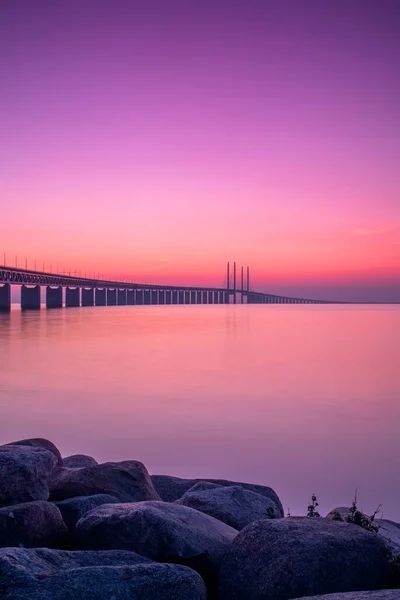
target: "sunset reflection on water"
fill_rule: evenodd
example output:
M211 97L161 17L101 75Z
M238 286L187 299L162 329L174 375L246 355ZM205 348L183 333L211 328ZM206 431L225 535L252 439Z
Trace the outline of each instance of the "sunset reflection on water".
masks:
M152 306L67 309L22 313L14 307L10 315L0 313L0 443L28 437L49 437L64 454L88 453L100 461L132 459L143 461L151 473L166 473L184 477L218 477L272 485L291 514L304 514L311 493L317 494L322 513L350 502L357 487L360 507L369 512L382 502L385 518L400 519L399 493L400 439L400 365L399 356L400 309L396 306L256 306Z

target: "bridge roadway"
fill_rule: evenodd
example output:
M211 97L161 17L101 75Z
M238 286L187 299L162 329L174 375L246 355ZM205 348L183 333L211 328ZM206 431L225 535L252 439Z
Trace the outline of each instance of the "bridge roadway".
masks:
M21 309L39 309L41 305L41 286L46 286L46 308L60 308L64 305L63 292L65 287L65 307L90 306L134 305L197 304L229 304L232 300L235 304L239 298L239 303L259 304L263 303L274 304L324 304L328 302L274 295L241 289L189 286L177 286L116 281L43 272L0 266L0 310L5 311L11 310L11 285L21 285Z

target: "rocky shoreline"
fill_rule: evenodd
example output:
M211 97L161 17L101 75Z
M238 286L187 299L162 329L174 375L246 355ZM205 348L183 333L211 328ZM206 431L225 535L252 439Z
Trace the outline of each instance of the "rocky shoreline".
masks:
M322 600L400 600L400 589L385 589L393 586L390 558L400 552L400 524L383 520L377 534L356 525L332 520L332 513L325 518L284 517L282 505L275 491L266 486L222 480L188 480L165 475L150 475L143 464L134 460L98 464L92 457L79 455L63 458L53 442L42 439L29 439L0 446L0 598L7 600L288 600L307 597Z

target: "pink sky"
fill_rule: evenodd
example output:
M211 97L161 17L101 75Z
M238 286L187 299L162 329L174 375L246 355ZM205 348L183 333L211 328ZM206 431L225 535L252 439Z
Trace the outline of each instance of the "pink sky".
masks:
M0 9L0 67L2 75L0 169L0 262L4 251L10 264L36 261L41 265L134 278L138 281L224 285L226 260L252 266L252 286L260 290L335 299L400 300L400 159L399 10L397 0L337 0L329 4L315 0L183 1L90 0L50 3L43 0L3 0Z

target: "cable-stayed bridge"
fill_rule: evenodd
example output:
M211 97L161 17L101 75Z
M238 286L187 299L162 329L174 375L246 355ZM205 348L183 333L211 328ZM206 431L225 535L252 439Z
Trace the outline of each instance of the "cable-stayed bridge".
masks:
M289 297L258 292L250 289L250 269L246 267L246 283L242 266L240 283L237 287L236 263L233 264L233 278L230 277L230 263L227 263L227 284L225 288L211 287L164 285L110 280L106 279L46 272L6 266L0 267L0 310L7 311L11 309L11 286L21 286L21 309L41 309L41 287L45 287L46 303L47 308L102 306L133 305L217 304L243 303L252 304L325 304L330 302L310 299Z

